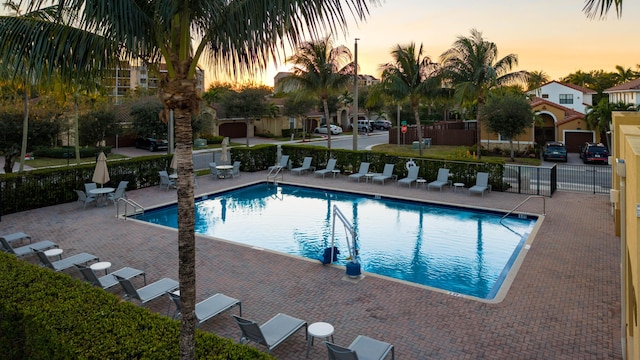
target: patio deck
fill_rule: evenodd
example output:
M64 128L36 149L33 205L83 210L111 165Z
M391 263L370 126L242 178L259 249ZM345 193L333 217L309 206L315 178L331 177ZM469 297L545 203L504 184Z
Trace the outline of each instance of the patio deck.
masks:
M197 301L219 292L242 300L244 316L262 323L281 312L313 322L324 321L334 324L336 344L347 345L360 333L395 345L397 359L621 359L620 327L620 287L619 272L620 240L615 235L608 196L563 192L558 192L546 201L546 216L504 300L498 303L488 303L464 298L367 274L358 284L343 281L344 268L324 266L317 262L197 236ZM164 277L178 279L177 231L134 221L116 220L113 206L83 209L76 202L2 216L0 223L0 233L24 232L33 236L34 240L52 240L65 250L64 257L79 252L88 252L113 263L112 270L127 266L145 270L148 283ZM348 182L346 176L321 178L310 175L292 176L285 174L284 183L320 186L471 206L510 210L526 198L522 195L493 192L484 197L449 191L442 192L396 186L394 182L383 185ZM239 178L220 180L199 177L197 195L267 179L266 172L243 173ZM127 192L129 198L147 207L176 201L176 192L154 188ZM199 329L237 340L241 332L230 315L233 309L203 324ZM304 336L300 333L294 335L272 353L279 359L302 359L306 351ZM326 359L327 350L320 340L311 348L310 359ZM534 198L518 210L538 214L542 212L542 201ZM152 311L165 314L169 300L161 297L147 305ZM81 275L73 269L65 272L79 279ZM122 294L117 286L109 291Z

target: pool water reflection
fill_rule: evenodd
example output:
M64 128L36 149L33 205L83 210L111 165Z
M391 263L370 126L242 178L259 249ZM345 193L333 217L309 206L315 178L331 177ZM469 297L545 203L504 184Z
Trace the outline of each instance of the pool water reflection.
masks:
M491 299L495 296L511 266L532 231L537 219L531 216L510 216L501 221L502 213L385 198L378 199L371 196L286 185L275 186L263 183L209 196L196 200L196 233L258 247L313 259L317 259L331 242L333 225L332 209L335 204L351 223L356 231L359 250L359 260L364 271L483 299ZM148 210L140 220L177 228L177 205ZM337 220L335 235L336 244L340 250L339 263L344 264L348 253L344 228Z

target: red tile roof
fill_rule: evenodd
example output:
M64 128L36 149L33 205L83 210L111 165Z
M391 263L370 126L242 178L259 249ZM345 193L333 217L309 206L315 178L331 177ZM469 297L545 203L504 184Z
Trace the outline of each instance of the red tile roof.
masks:
M604 93L621 91L628 90L640 90L640 78L639 78L629 82L618 85L615 86L604 90Z

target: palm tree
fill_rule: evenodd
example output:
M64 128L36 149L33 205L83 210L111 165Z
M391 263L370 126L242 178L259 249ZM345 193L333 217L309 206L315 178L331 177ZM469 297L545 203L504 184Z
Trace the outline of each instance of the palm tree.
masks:
M610 129L610 125L612 121L612 111L635 111L634 105L622 102L614 103L609 102L608 98L603 98L595 105L591 106L587 106L585 121L586 119L588 129L592 129L600 134L604 133L607 134ZM608 148L611 149L609 138L608 134L605 138Z
M482 109L488 90L498 86L525 81L530 75L525 71L509 72L518 62L517 55L510 54L498 60L498 50L495 43L483 39L481 32L472 28L470 37L459 36L452 48L444 52L441 56L444 77L449 80L455 89L455 96L460 103L467 101L475 102L477 110L477 157L481 159L481 126L480 122Z
M574 73L568 75L561 79L561 82L569 83L585 87L589 86L593 86L595 81L594 77L592 73L586 73L580 70L579 70Z
M616 73L614 74L616 78L617 84L622 84L633 80L637 78L638 74L630 68L624 68L624 67L620 65L615 65Z
M430 57L423 55L423 46L416 50L415 43L411 43L407 46L403 46L399 45L391 52L394 62L385 64L381 66L382 71L381 82L385 90L394 98L399 101L408 101L411 107L414 117L419 144L419 152L422 156L422 131L419 113L419 107L422 100L436 89L440 88L440 80L438 76L438 65L431 61Z
M536 96L540 97L541 86L547 83L550 79L548 74L541 70L539 71L533 71L529 72L529 76L527 80L527 91L537 90Z
M331 39L327 36L321 40L306 42L300 46L294 55L286 60L294 65L293 74L283 81L297 85L302 95L312 95L318 97L322 102L327 128L327 147L331 150L331 120L328 100L330 96L338 94L345 89L352 79L354 65L351 61L351 53L347 47L343 46L333 47ZM354 130L356 124L354 119Z
M593 18L597 17L604 18L610 9L612 5L616 4L615 5L616 12L619 18L622 14L622 0L586 0L583 10L589 18Z
M167 119L171 113L175 120L176 154L178 161L178 228L179 277L182 307L180 338L180 356L184 359L193 359L195 355L195 255L192 138L191 118L198 113L200 99L196 89L196 70L201 58L217 68L233 75L265 68L269 61L279 54L278 47L285 42L295 45L299 44L303 35L315 36L324 31L345 31L347 22L346 9L359 21L368 15L367 0L292 0L286 1L264 0L231 0L223 1L201 0L182 1L174 0L111 0L107 3L103 0L56 0L52 6L58 9L56 21L45 22L17 17L0 17L0 64L14 66L19 73L26 73L24 64L28 63L34 77L39 79L50 75L54 70L71 82L79 78L94 79L97 72L112 69L121 59L140 59L149 64L166 63L167 72L161 84L160 98L164 106L163 118ZM27 11L44 7L50 0L23 1Z

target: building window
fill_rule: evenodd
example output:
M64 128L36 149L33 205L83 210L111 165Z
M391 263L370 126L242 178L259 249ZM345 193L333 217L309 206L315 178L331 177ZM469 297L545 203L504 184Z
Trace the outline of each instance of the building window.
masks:
M573 94L560 94L559 97L559 103L562 104L573 104Z
M547 94L542 94L542 98L544 99L548 99L549 97L549 95Z

